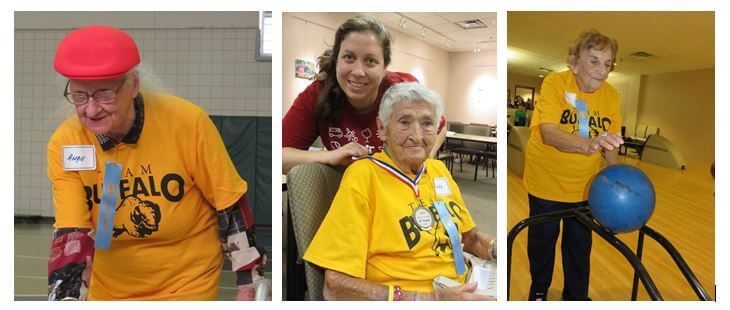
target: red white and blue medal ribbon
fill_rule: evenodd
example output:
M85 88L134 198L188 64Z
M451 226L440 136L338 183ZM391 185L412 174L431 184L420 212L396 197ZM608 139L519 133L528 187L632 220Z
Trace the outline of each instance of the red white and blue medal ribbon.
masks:
M425 164L423 164L417 173L413 180L402 172L391 165L381 160L375 158L370 155L365 155L367 156L357 157L353 156L353 159L369 159L378 166L385 170L409 186L413 191L416 197L420 196L417 184L420 180L425 171Z

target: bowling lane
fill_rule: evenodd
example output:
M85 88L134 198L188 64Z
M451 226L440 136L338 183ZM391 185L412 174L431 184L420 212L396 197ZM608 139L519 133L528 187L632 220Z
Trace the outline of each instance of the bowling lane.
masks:
M670 169L650 164L625 156L618 156L621 162L638 167L649 177L656 191L656 208L648 225L663 234L680 252L710 295L714 298L715 249L714 214L714 181L709 172L709 163L688 162L688 169L683 171ZM589 294L593 300L630 300L633 270L627 261L608 243L595 234L591 259L592 267ZM644 263L665 300L698 300L667 253L654 241L646 240L644 250ZM530 286L529 264L526 253L527 232L523 232L516 240L513 248L511 300L526 300ZM508 229L512 228L516 223L528 216L527 196L520 177L508 169L507 186ZM560 298L563 285L563 281L560 251L558 249L552 286L549 292L549 298L555 300ZM638 232L623 234L617 236L630 247L635 249ZM649 300L648 295L640 284L638 300Z

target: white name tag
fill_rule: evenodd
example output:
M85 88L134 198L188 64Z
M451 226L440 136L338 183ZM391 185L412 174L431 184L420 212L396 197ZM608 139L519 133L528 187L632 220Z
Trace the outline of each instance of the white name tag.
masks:
M575 102L578 94L565 91L565 98L568 103L573 107L575 108L576 106Z
M93 145L70 145L68 146L63 146L63 168L68 171L91 170L95 170L96 166L95 149Z
M438 178L434 179L434 181L435 191L438 196L448 196L452 195L452 192L449 186L448 179L445 177L441 177L443 178Z

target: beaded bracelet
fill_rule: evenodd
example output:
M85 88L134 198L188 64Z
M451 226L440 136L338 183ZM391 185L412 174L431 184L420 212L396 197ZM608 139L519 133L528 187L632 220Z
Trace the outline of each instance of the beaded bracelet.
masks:
M394 285L393 301L401 301L403 297L403 293L401 289L401 287L396 285L395 287Z

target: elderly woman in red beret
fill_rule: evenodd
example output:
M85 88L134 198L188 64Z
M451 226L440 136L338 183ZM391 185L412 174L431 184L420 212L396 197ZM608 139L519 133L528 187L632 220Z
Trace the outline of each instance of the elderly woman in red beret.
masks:
M73 300L79 298L83 287L88 287L88 300L208 300L216 298L224 255L229 258L236 273L239 299L252 299L254 292L253 283L261 279L261 267L265 260L262 250L256 247L252 216L246 198L247 185L237 173L217 130L204 110L181 98L163 94L141 92L144 77L137 68L140 58L136 42L122 30L105 26L88 26L69 33L59 44L54 62L55 69L68 80L63 96L75 107L76 115L59 126L48 143L48 175L52 183L55 214L55 227L48 267L49 300Z

